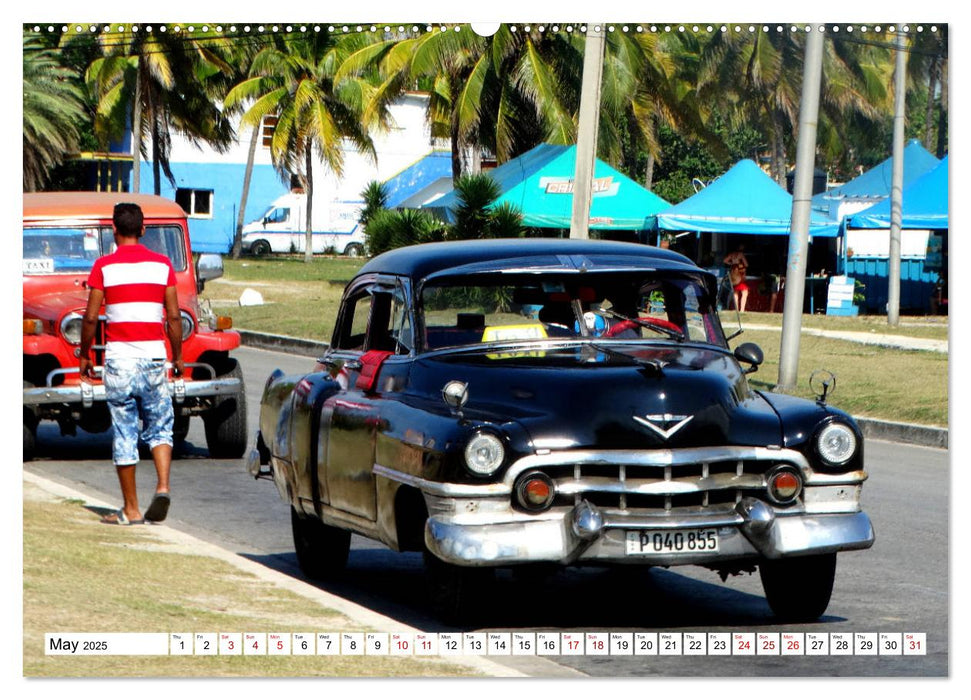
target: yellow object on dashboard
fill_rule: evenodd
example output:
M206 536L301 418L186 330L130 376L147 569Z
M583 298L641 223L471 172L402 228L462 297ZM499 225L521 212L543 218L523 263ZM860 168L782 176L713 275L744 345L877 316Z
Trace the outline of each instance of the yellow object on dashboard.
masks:
M548 337L544 327L541 323L526 323L524 324L518 324L486 327L483 333L482 342L489 342L519 340L544 339Z

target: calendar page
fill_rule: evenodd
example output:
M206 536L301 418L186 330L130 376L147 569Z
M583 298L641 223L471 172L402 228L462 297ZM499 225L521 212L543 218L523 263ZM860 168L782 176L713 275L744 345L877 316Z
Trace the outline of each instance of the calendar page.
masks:
M209 457L222 395L197 401L190 381L222 372L227 353L217 342L189 373L163 444L173 450L171 514L165 522L128 522L118 491L134 473L118 462L115 407L99 379L74 412L53 420L45 407L77 378L56 368L52 352L24 358L25 373L43 365L48 398L24 404L24 431L37 455L23 464L23 677L28 678L346 678L513 678L625 680L636 693L658 678L686 684L699 678L942 678L961 671L951 650L964 639L951 617L950 512L963 510L950 481L947 427L916 425L922 441L894 442L908 424L875 418L880 398L846 407L866 428L826 439L804 435L831 408L807 389L805 422L780 428L777 387L785 297L807 289L803 336L827 311L813 314L812 279L824 274L846 307L888 285L890 244L869 262L867 237L902 225L889 208L907 164L947 165L950 88L948 14L932 6L872 7L840 22L841 8L614 5L392 5L372 7L305 6L297 12L184 6L173 21L141 21L145 8L40 9L21 24L24 77L23 192L80 190L161 196L186 208L192 252L223 255L225 277L206 281L203 306L182 311L182 333L223 333L209 305L231 307L243 339L239 373L246 378L248 443L242 459ZM523 238L570 238L570 223L548 224L576 194L589 160L587 219L593 238L642 243L726 276L721 259L744 243L750 311L743 316L767 354L760 374L749 373L730 339L718 361L736 368L724 402L710 407L712 428L687 448L701 457L682 475L674 441L695 429L686 410L633 413L662 447L650 451L656 482L639 481L643 446L602 421L577 440L538 423L536 405L562 378L550 365L540 381L511 382L515 409L491 415L508 395L468 380L467 407L436 384L432 417L404 365L427 330L402 307L405 284L378 268L360 293L365 315L344 322L362 337L384 322L388 347L354 348L391 355L372 372L386 384L349 384L373 368L350 357L309 357L291 336L245 328L271 322L294 297L338 308L344 286L371 258L330 245L313 255L340 270L302 267L313 214L288 233L279 197L363 193L372 183L385 186L384 220L397 222L394 235L446 246L456 214L444 206L462 178L493 173L492 212L518 212ZM675 407L681 398L657 389L665 376L691 377L705 360L694 338L663 336L689 360L646 362L606 336L575 364L637 370L644 392ZM86 275L56 297L79 296L74 314L44 320L45 303L24 304L24 350L77 330L69 355L75 375L90 290ZM496 314L520 314L540 350L489 355L489 362L544 361L561 340L539 310L505 298ZM463 459L490 459L499 443L501 468L518 467L494 482L462 464L450 482L449 443L433 431L447 420L457 425L449 440L486 435ZM137 475L142 516L153 502L157 439L140 434ZM922 296L912 323L937 324L922 305L947 296L947 281L936 272L905 271ZM21 255L21 277L57 276L61 240ZM287 375L294 399L271 426L261 408L272 379ZM856 477L825 456L851 439L867 442ZM447 617L458 601L434 596L442 581L473 598L471 623ZM805 285L787 268L801 216L808 269ZM854 215L885 200L888 227L851 229ZM567 415L596 404L609 386L590 385L568 396ZM865 352L872 367L886 361L880 351L844 337L832 361ZM773 442L722 445L723 435L754 435L774 420ZM856 539L846 546L821 534L826 518L840 519ZM768 188L726 189L739 162ZM266 248L238 252L245 231L276 230ZM799 604L813 596L831 564L828 595L815 615ZM461 299L454 334L476 317L481 299ZM263 289L268 304L245 310L236 300L244 290ZM466 382L471 360L449 358L449 381ZM717 301L722 320L740 303L737 284ZM591 443L616 437L610 460L591 457ZM948 374L945 326L934 372ZM392 389L403 398L389 414L376 407ZM819 566L792 567L793 553L810 553ZM894 102L900 70L906 71L906 99ZM312 465L296 478L285 470L298 458ZM530 454L515 452L506 433L529 444ZM656 302L667 319L691 313ZM787 585L772 587L772 571L787 571ZM330 329L305 342L328 348ZM922 152L894 160L903 142ZM867 380L841 372L840 386ZM118 512L122 527L98 524ZM813 169L825 180L812 193ZM572 303L591 313L579 291Z

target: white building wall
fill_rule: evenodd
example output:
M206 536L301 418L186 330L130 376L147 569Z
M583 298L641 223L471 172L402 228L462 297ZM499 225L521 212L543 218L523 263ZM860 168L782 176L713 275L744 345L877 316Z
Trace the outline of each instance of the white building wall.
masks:
M424 93L407 93L391 106L390 128L383 131L373 131L371 135L376 150L376 162L368 155L358 151L355 144L345 141L343 172L339 178L323 161L315 162L313 171L315 192L329 199L357 199L368 182L372 180L385 181L432 152L434 146L426 116L428 95ZM227 151L220 153L206 145L196 145L177 134L172 134L171 162L182 164L246 164L251 131L245 127ZM255 155L255 166L272 167L270 149L259 143ZM438 143L438 148L448 148L447 144Z

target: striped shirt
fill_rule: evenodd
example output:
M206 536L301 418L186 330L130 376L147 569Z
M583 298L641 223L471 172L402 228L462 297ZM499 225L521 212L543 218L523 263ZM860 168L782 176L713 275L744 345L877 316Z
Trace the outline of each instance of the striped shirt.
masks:
M174 269L167 257L151 251L140 244L118 246L116 251L95 261L88 280L88 287L104 291L106 319L106 359L127 358L151 358L162 359L166 357L164 314L164 302L166 287L176 285Z

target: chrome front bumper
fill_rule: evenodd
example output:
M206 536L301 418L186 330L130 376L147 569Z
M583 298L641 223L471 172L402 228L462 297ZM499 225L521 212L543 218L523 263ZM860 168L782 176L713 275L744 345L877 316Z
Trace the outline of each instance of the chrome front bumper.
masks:
M584 501L567 512L544 518L501 523L461 523L447 517L433 516L426 523L425 542L430 551L444 561L461 566L501 566L536 562L579 563L613 563L653 565L706 564L742 559L765 558L771 559L867 548L873 544L874 532L868 516L862 512L847 513L778 515L761 501L746 498L731 512L717 518L637 518L608 515ZM627 531L685 529L713 528L718 530L719 548L717 552L684 552L643 555L627 555L625 540Z

